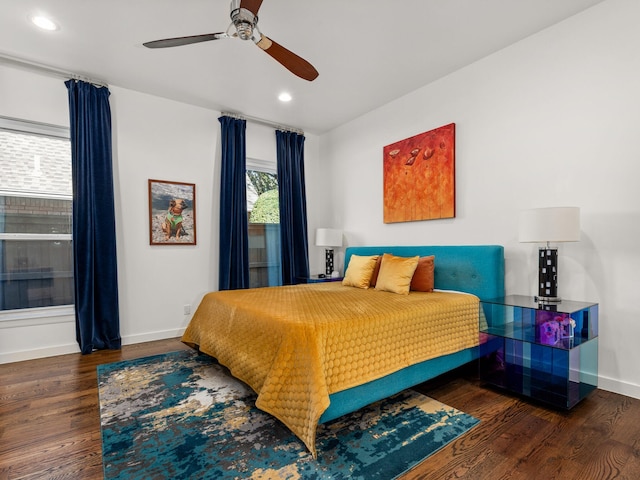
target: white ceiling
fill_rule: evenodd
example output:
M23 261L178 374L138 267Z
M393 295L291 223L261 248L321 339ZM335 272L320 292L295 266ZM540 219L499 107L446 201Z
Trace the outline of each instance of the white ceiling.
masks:
M327 131L596 4L603 0L320 0L313 1L265 0L259 12L259 27L264 34L311 62L321 74L314 82L307 82L291 74L252 43L231 39L171 48L150 50L142 46L143 42L163 38L226 31L229 21L229 0L1 0L0 5L0 56L17 58L105 81L112 85L148 93L220 111L235 112L320 134ZM62 27L56 32L39 31L29 23L28 16L37 12L45 12ZM289 91L294 99L285 105L276 97L282 91Z

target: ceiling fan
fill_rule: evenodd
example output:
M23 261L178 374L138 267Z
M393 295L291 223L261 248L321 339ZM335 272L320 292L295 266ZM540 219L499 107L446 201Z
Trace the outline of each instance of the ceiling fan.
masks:
M208 41L229 38L239 38L243 40L251 40L264 51L294 74L308 81L312 81L319 75L317 71L310 63L269 38L261 33L257 26L258 20L258 12L263 0L231 0L231 23L225 32L214 33L182 37L164 39L142 43L147 48L162 48L179 46ZM231 33L232 27L235 27L235 32Z

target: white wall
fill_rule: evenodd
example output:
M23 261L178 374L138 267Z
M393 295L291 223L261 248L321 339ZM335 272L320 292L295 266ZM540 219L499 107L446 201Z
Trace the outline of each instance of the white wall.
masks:
M548 206L581 206L582 241L560 245L559 292L564 298L600 302L599 387L640 398L640 305L635 300L639 285L636 272L640 271L640 192L636 186L640 175L640 144L637 139L640 122L640 57L637 53L640 37L637 21L640 16L640 2L633 0L610 0L357 119L321 137L321 157L331 165L334 180L330 197L339 227L344 228L350 244L504 244L506 251L506 287L509 294L537 294L537 245L517 243L518 213L523 209ZM392 224L382 223L382 150L385 145L452 122L456 122L456 162L457 214L455 219Z
M220 177L219 112L212 111L112 86L110 86L114 145L113 149L121 336L124 344L180 336L192 315L183 315L183 305L191 305L192 314L205 292L217 289L219 194ZM69 122L67 92L62 79L0 65L0 115L66 126ZM148 179L169 180L196 184L197 246L149 246ZM79 351L75 338L75 326L73 315L0 322L0 363ZM247 153L250 157L276 161L274 129L248 122L247 127ZM317 162L318 138L307 134L305 153L307 165Z
M111 105L113 114L116 215L121 332L124 344L178 336L190 317L183 314L183 305L191 305L193 310L203 294L217 284L217 270L213 269L214 261L213 237L217 238L217 213L214 209L219 199L213 195L214 175L219 127L218 112L203 109L111 86ZM197 246L149 246L148 178L196 184L196 226Z

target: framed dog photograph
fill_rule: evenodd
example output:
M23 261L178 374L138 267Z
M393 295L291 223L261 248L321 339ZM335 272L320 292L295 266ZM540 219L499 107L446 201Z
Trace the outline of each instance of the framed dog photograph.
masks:
M196 185L188 183L148 179L150 245L196 245Z

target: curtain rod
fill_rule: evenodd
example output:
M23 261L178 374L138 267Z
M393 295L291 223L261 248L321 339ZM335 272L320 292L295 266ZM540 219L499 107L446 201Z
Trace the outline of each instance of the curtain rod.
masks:
M237 119L249 121L255 123L261 124L266 126L273 127L279 130L288 131L296 133L300 135L304 135L304 131L300 129L284 125L274 122L267 120L236 113L228 112L221 112L221 116L226 116Z
M70 72L65 71L61 69L43 64L14 57L3 54L0 53L0 63L2 63L25 69L58 77L68 79L78 80L93 84L100 87L108 87L108 83L101 80Z

